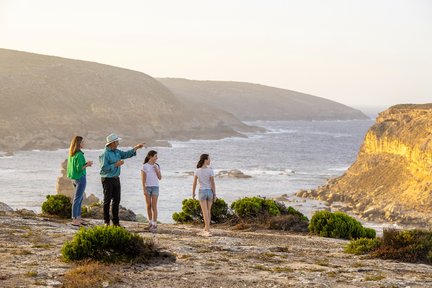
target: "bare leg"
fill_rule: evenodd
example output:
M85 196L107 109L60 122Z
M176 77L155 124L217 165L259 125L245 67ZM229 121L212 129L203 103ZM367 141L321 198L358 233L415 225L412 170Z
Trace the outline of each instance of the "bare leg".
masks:
M155 225L157 225L157 219L158 215L157 204L158 197L157 195L153 195L151 198L151 209L153 213L152 212L153 218L153 222L154 220Z
M148 193L145 193L146 202L147 212L149 223L152 219L152 200Z
M204 229L205 231L209 231L210 226L209 223L209 218L208 209L207 200L200 200L200 205L201 207L204 220L205 227Z
M208 221L208 228L207 232L208 231L210 230L211 218L211 209L213 202L212 200L207 200L206 203L207 201L206 205L207 203Z

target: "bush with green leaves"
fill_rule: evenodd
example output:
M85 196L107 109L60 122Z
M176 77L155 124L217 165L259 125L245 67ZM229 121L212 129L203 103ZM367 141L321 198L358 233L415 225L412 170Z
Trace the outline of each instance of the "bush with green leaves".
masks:
M371 238L358 238L360 239L355 239L350 241L346 246L344 249L344 252L351 254L359 255L366 254L379 248L382 244L382 240L379 238L369 239Z
M231 208L238 217L243 220L250 221L254 221L260 218L264 219L271 216L277 216L281 214L277 205L274 200L267 199L259 197L246 197L235 201L231 204Z
M386 229L383 231L382 244L377 250L371 252L371 256L378 257L384 259L392 259L407 262L420 262L432 264L432 231L420 230L421 229L405 230Z
M333 213L326 211L317 211L313 216L310 222L309 227L309 231L315 234L325 237L335 238L350 239L358 239L358 238L375 236L375 233L372 232L373 228L366 231L360 222L344 213L338 212Z
M56 194L58 195L47 195L46 198L47 199L42 205L42 212L47 214L61 216L59 217L65 218L69 218L71 217L72 205L71 200L70 198L66 196L61 194Z
M280 201L275 201L275 203L279 210L281 215L292 215L296 216L300 219L305 221L308 222L309 220L306 216L294 208L290 206L286 206L285 203L284 203Z
M65 243L61 251L65 261L73 261L87 259L92 259L104 262L115 262L122 261L145 262L151 258L160 255L155 247L154 242L150 239L144 239L137 234L133 234L122 227L116 226L97 226L95 227L86 229L82 228L77 232L72 240Z
M201 207L199 201L194 199L184 199L182 202L182 212L176 212L172 215L174 222L180 223L203 222L203 219ZM213 204L211 210L211 218L212 222L217 223L222 223L228 219L230 215L228 210L228 206L224 200L218 197Z

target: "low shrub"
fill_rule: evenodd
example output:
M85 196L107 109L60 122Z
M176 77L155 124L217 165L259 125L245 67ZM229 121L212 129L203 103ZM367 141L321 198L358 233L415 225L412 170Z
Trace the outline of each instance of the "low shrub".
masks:
M203 222L202 210L200 205L199 200L191 199L184 199L182 202L182 212L175 212L172 216L173 220L178 223ZM228 206L224 200L218 197L213 204L211 210L211 218L212 222L217 223L223 223L229 218L230 214L228 210Z
M54 215L64 218L70 218L71 216L72 206L71 199L64 195L59 194L55 195L47 195L46 199L47 199L42 205L42 212L47 214Z
M383 240L382 238L383 245L371 253L372 256L384 259L390 259L413 263L416 262L420 262L432 264L432 231L427 231L418 229L408 230L403 230L387 229L383 231Z
M160 255L156 249L153 241L149 239L144 239L140 236L136 234L132 234L122 227L116 226L97 226L95 227L86 229L82 228L77 232L72 240L65 243L61 251L65 261L71 261L87 259L93 259L105 262L131 261L138 262L145 262L150 258Z
M284 203L280 201L275 201L275 203L279 210L281 215L294 215L299 217L300 219L305 221L308 222L309 220L306 216L294 208L290 206L286 206L285 203Z
M376 232L375 230L371 228L366 228L366 227L364 228L365 232L365 238L369 238L371 239L376 238Z
M364 254L366 254L379 248L382 244L382 240L378 238L371 239L369 238L358 238L360 239L351 240L344 250L347 253L359 255Z
M289 214L287 215L283 215L272 217L268 220L269 222L269 228L275 230L279 230L297 232L307 232L308 230L308 226L309 222L300 216L296 215Z
M275 202L276 201L257 197L246 197L235 201L231 204L231 208L234 212L240 219L248 221L253 221L258 219L256 218L266 218L270 216L276 216L281 214L278 207Z
M317 211L313 216L310 222L309 227L309 231L315 234L325 237L335 238L350 239L355 239L363 237L367 237L375 235L371 230L371 229L366 232L365 229L360 222L344 213L338 212L333 213L326 211Z

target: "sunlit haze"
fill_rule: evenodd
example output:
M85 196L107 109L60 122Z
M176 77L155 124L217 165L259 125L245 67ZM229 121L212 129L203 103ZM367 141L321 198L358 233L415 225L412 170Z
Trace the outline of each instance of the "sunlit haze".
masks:
M425 0L355 1L342 0L319 1L253 1L249 0L227 1L188 1L74 1L42 0L36 1L0 0L0 48L10 49L102 63L140 71L154 77L174 77L201 80L225 80L251 82L303 92L355 106L387 106L399 103L417 103L432 102L432 1Z

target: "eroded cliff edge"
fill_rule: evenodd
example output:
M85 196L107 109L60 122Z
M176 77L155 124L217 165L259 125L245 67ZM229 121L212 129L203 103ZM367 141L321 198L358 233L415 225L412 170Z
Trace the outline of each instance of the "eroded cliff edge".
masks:
M432 225L432 104L406 104L393 106L378 115L376 122L368 131L354 164L341 177L329 180L327 184L314 190L297 192L298 196L314 198L327 201L331 203L340 201L345 202L349 210L357 214L366 220L385 221L422 226Z

